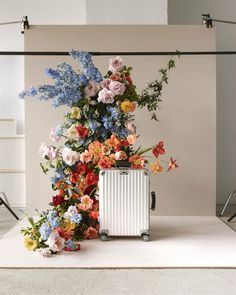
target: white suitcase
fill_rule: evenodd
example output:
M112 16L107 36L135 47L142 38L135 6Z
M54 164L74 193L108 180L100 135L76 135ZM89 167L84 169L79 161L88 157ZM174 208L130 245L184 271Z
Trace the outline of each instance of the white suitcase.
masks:
M144 241L149 241L150 213L150 178L148 170L144 169L116 168L114 169L105 169L100 171L99 176L99 212L100 234L100 240L107 241L109 236L141 236ZM151 209L155 210L155 193L152 191L152 202Z

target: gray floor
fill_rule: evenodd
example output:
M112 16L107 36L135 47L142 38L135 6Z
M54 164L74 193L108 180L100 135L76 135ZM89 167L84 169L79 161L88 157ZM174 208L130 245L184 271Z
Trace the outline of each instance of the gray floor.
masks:
M147 295L151 294L170 295L236 295L236 269L122 269L114 269L104 270L88 269L86 270L74 269L0 269L0 295L36 295L40 294L49 295L71 294L84 295L128 294ZM0 238L12 227L17 223L13 216L2 207L0 209ZM16 209L14 209L19 217L24 217L23 213ZM236 208L231 207L226 215Z

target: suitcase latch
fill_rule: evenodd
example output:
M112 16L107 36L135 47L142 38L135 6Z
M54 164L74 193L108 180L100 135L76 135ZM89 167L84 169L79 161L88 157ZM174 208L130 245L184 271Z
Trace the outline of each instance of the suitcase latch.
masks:
M120 175L128 175L128 172L126 171L122 171L121 170Z

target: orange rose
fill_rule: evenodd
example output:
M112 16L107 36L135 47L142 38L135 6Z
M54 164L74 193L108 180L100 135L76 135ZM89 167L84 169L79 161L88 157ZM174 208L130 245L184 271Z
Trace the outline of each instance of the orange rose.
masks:
M132 112L135 110L136 106L134 102L130 102L129 100L126 100L121 103L121 108L125 113Z

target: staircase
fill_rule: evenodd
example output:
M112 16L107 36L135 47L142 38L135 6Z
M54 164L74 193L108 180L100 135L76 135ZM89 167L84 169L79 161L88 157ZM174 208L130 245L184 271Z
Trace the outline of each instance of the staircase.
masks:
M10 206L15 207L26 207L25 186L25 135L16 135L16 120L12 118L0 118L0 191L3 191L6 195Z

